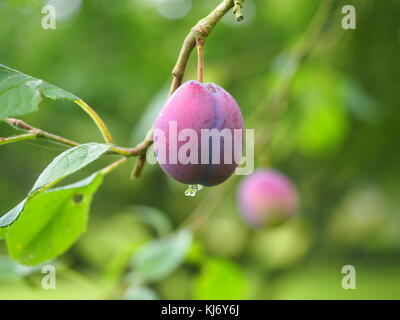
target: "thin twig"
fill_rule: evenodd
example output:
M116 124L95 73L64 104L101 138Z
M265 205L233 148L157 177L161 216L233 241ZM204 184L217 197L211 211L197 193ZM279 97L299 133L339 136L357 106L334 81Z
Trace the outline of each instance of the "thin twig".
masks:
M234 0L224 0L207 16L199 21L191 30L185 39L176 63L174 68L172 72L173 78L171 86L169 95L171 95L182 83L183 78L187 64L189 58L192 51L196 44L197 39L201 38L205 38L209 36L215 26L220 20L234 5Z
M29 140L37 139L37 135L33 133L26 133L28 134L23 134L15 136L9 137L4 138L0 137L0 145L4 145L10 143L22 141Z
M30 133L31 139L44 139L48 140L62 144L74 147L79 145L80 144L76 142L62 137L57 135L52 134L43 130L33 127L25 122L21 120L13 118L7 118L3 120L10 125L18 129L20 129L26 131L27 131L29 135ZM12 141L8 141L13 142L22 141L20 140L16 140ZM9 139L14 137L9 137L11 138L6 138L4 139ZM21 135L20 137L23 136L27 136L25 135Z
M137 160L134 168L132 172L132 178L136 179L140 177L144 167L145 166L146 158L146 157L142 155L140 156L139 156Z
M45 131L41 129L34 127L23 121L19 119L11 118L7 118L2 121L4 121L13 127L27 132L27 134L15 136L4 138L0 138L0 145L25 140L42 139L47 140L72 147L80 145L80 143L74 141ZM118 154L122 155L126 157L133 157L141 155L145 153L147 149L152 143L152 139L150 134L152 131L150 130L148 135L144 141L132 148L126 148L113 145L110 148L110 152L107 154Z
M268 114L266 121L263 121L263 125L257 134L255 144L261 149L265 149L276 126L276 121L286 110L288 106L287 100L291 86L299 69L309 56L316 42L319 38L326 24L332 6L333 0L328 0L321 3L321 4L309 25L303 37L293 51L291 56L287 61L283 74L281 77L278 89L273 95L267 96L265 100L253 111L248 120L254 121L265 118L266 111Z
M234 3L234 8L233 12L235 16L237 21L241 21L245 18L244 17L241 12L242 6L243 8L243 2L246 0L235 0Z
M147 150L153 143L153 128L148 131L144 140L144 141L140 143L134 148L136 153L140 156L131 174L132 178L138 178L140 177L142 172L145 165L146 154Z

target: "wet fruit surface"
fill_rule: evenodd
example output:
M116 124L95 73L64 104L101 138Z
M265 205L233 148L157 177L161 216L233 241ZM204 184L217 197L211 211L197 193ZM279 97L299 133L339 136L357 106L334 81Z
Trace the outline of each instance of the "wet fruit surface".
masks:
M197 81L188 81L181 86L169 99L161 111L155 123L155 133L154 142L156 154L161 167L168 175L180 182L188 184L198 184L206 186L214 186L224 181L231 176L240 161L234 154L235 150L239 150L241 155L243 140L243 118L239 106L233 97L218 85L212 83L204 84ZM218 137L219 144L212 143L213 138L208 137L202 139L203 129L212 130L218 135L223 132L230 134L232 138L231 141ZM240 134L240 139L235 139L235 129L241 129ZM156 132L165 134L165 139L160 138ZM224 154L225 149L229 151ZM226 144L230 144L230 149Z

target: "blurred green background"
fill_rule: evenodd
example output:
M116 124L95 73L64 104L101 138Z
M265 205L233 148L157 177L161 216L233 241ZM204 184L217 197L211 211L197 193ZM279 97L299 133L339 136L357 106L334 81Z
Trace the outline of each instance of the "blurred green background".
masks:
M300 193L301 209L296 218L275 229L252 230L241 218L236 205L236 187L242 177L235 177L227 186L203 190L194 198L184 197L185 186L169 179L157 165L147 165L141 179L130 180L131 161L109 176L94 198L88 230L68 252L52 263L57 267L57 290L41 289L41 266L30 268L18 265L8 258L4 242L0 240L0 299L7 299L388 299L400 299L400 155L399 140L400 116L398 105L400 94L400 2L396 0L384 1L351 1L357 11L357 30L341 29L342 8L348 1L335 1L324 19L321 31L304 59L295 60L297 47L310 42L304 35L318 28L309 26L322 0L246 0L243 12L246 20L238 24L230 11L217 26L206 42L205 80L220 84L236 98L246 119L257 109L263 115L246 123L248 128L255 128L262 142L255 152L257 166L271 166L288 174ZM119 145L130 146L142 140L166 97L171 79L170 74L184 38L192 26L218 4L219 0L0 0L0 63L47 81L78 95L92 106L105 120ZM48 143L28 142L0 147L0 213L5 213L23 199L37 177L50 161L65 149ZM30 124L81 142L102 141L96 128L82 111L72 103L44 100L38 112L22 118ZM182 233L175 239L153 241L177 228L195 210L207 216L204 227L192 237ZM167 258L161 253L150 263L153 275L137 267L144 247L157 250L172 243L173 250ZM46 2L56 6L58 17L56 30L43 30L41 9ZM353 265L357 272L357 290L344 290L341 286L343 265ZM109 163L112 157L104 157L69 180L74 181ZM270 103L282 89L284 99L274 105L280 112L274 119ZM195 79L195 54L193 54L184 79ZM0 123L0 136L13 135L13 129ZM180 257L173 247L188 248Z

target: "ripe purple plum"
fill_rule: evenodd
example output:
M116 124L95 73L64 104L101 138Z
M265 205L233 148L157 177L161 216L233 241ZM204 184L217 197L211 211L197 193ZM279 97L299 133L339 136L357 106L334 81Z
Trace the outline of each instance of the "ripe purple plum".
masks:
M182 84L168 100L158 116L154 128L154 145L157 159L161 167L169 176L182 183L193 185L216 186L230 177L240 162L243 145L243 131L244 127L243 118L239 106L233 97L221 87L213 83L203 83L193 80ZM231 135L232 139L228 140L219 133ZM212 136L207 136L204 132L212 132Z
M283 174L277 171L270 169L258 169L249 176L244 179L239 188L238 193L238 201L240 210L246 222L255 227L260 227L267 226L272 227L281 224L296 213L298 205L298 199L296 189L288 178Z

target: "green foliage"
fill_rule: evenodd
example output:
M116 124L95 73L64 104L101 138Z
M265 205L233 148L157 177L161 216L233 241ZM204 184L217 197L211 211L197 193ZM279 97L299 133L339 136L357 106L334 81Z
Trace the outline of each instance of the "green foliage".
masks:
M20 215L25 208L27 201L32 202L35 197L36 192L43 191L45 188L55 184L67 176L86 166L94 161L108 150L110 146L104 144L91 143L87 144L84 144L68 150L56 157L42 173L37 180L28 197L0 218L0 239L4 237L6 233L6 228L10 226ZM47 212L46 204L44 202L43 205L42 212ZM78 183L72 187L74 187L81 185ZM37 202L38 206L41 202Z
M37 111L39 103L41 102L43 96L55 100L63 99L73 101L79 99L79 98L70 93L51 84L30 76L8 67L0 64L0 119L24 115L32 112Z
M347 112L341 92L341 88L343 81L343 76L330 70L321 68L316 73L316 67L311 65L306 65L298 74L294 86L293 95L299 109L299 114L296 120L295 131L295 136L297 144L297 148L303 153L311 156L325 153L337 149L340 144L346 136L348 129L348 121Z
M305 267L299 270L294 270L283 275L279 280L279 286L275 292L275 299L294 299L317 300L333 299L344 300L342 299L357 300L363 299L370 300L397 300L400 295L399 285L400 277L398 270L398 266L384 266L372 264L358 264L356 276L357 278L355 290L344 290L341 285L342 277L345 275L340 273L341 267L346 263L339 261L328 264L316 264Z
M11 257L17 261L26 265L33 265L53 259L69 248L79 237L86 229L88 217L88 213L93 195L101 183L103 178L101 174L94 174L88 178L77 183L63 187L46 191L46 192L35 194L28 199L18 218L8 229L6 237L7 248Z
M20 213L23 209L27 200L28 199L25 199L15 207L8 212L2 216L0 218L0 238L5 236L6 232L6 227L7 227L13 223L18 217Z
M149 243L140 248L132 260L132 266L135 272L139 277L141 279L145 281L156 281L165 277L175 270L183 261L191 244L192 238L192 233L188 230L184 229L176 233Z
M155 300L159 299L159 298L156 292L152 289L147 287L139 286L134 286L136 287L128 288L128 289L125 294L124 293L123 299L128 300Z
M28 275L33 272L38 268L36 267L31 267L23 266L19 264L7 257L0 257L0 281L6 281L15 280Z
M146 206L133 206L132 209L133 209L138 220L149 225L157 231L158 235L164 236L172 231L172 225L165 213L155 208Z
M87 299L110 298L111 287L103 288L103 276L111 269L107 284L112 282L116 287L113 298L141 299L160 298L195 298L320 299L399 298L399 233L400 151L398 147L400 120L398 109L399 96L398 21L400 14L399 1L353 1L357 11L357 30L343 30L340 26L341 6L348 3L336 1L321 36L316 37L311 51L303 60L294 59L284 68L293 48L303 36L321 0L273 0L265 1L245 0L243 23L235 23L231 12L220 22L206 42L205 81L215 82L228 90L237 100L246 118L258 107L264 110L255 131L257 140L262 127L268 130L265 148L255 150L256 161L259 166L273 166L287 173L299 189L301 206L297 223L283 225L277 229L252 230L239 219L234 186L211 206L217 208L205 222L203 233L194 236L194 243L180 267L150 283L126 283L128 265L138 248L149 245L156 235L165 234L169 227L150 212L157 207L175 228L195 210L208 190L189 200L182 195L182 186L168 179L157 165L146 165L142 178L134 181L128 179L132 166L127 165L108 178L98 192L88 231L64 257L74 264L57 268L57 290L38 290L40 283L29 284L24 267L4 257L7 241L0 241L0 299ZM33 78L6 67L0 67L0 119L36 111L40 102L40 113L28 114L24 120L36 127L79 141L97 141L98 135L85 116L62 100L55 102L49 99L73 99L77 98L37 80L46 79L86 98L111 129L115 141L132 146L143 138L167 95L171 73L184 38L194 22L209 12L215 1L169 1L167 7L173 12L175 3L192 2L192 9L180 19L170 19L163 16L157 1L120 1L111 7L106 0L87 0L70 15L57 20L57 30L43 30L40 26L42 1L9 0L0 2L0 46L0 62L38 77ZM38 173L58 154L57 146L34 142L24 142L0 147L0 209L4 211L18 203L30 188ZM341 266L352 263L357 271L357 290L341 289ZM276 110L269 107L267 98L282 90L281 81L266 81L289 78L295 71L296 77ZM185 74L185 80L195 79L196 58L193 54ZM19 209L0 218L0 225L7 226L21 213ZM0 121L0 138L14 134L10 127ZM0 238L5 237L10 224L8 228L0 227ZM257 288L252 287L252 276L257 279ZM127 293L120 290L125 283L129 286ZM201 210L208 211L207 203L202 202ZM266 127L279 111L284 111ZM232 266L240 276L232 276ZM254 129L245 118L246 128Z
M300 262L310 249L311 233L307 226L297 219L294 219L283 224L279 227L275 228L271 228L264 231L260 231L255 237L253 244L253 254L258 263L259 263L270 269L282 269L293 266Z
M145 136L149 129L153 124L158 114L162 108L165 102L168 97L168 93L169 87L164 86L156 93L154 97L147 106L145 110L139 119L138 123L133 129L131 135L131 139L133 144L139 143Z
M240 266L228 260L222 259L211 259L204 264L200 274L195 281L195 299L227 300L246 299L247 297L247 281L246 276Z
M31 191L31 194L40 189L52 184L81 169L97 159L103 154L110 149L109 145L94 143L88 143L70 149L64 152L54 159L45 170L44 170L35 183Z

